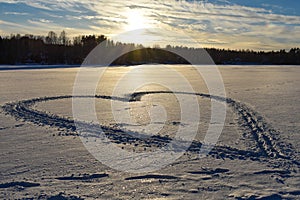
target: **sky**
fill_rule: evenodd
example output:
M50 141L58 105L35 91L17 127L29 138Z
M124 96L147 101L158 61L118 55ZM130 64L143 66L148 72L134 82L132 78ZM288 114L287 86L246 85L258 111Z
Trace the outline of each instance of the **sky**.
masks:
M289 49L300 46L300 1L296 0L200 0L140 0L134 1L128 0L16 0L0 0L0 35L5 36L18 33L23 34L47 35L50 30L58 34L64 30L69 38L79 35L95 34L99 35L103 34L110 38L124 42L130 42L146 44L154 43L163 46L167 44L188 46L238 49L269 50ZM164 30L175 33L167 36L158 30ZM129 31L136 33L125 37L118 37ZM145 29L149 31L135 31L138 29ZM151 31L147 29L156 29L159 31ZM182 35L192 38L188 39Z

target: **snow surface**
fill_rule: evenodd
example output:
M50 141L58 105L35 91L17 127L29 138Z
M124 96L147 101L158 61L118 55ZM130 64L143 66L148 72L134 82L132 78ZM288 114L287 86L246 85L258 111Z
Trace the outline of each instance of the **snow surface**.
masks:
M75 130L72 114L72 95L74 81L79 68L70 68L7 70L0 70L0 103L2 107L0 114L0 146L1 150L0 169L0 199L7 199L118 199L300 199L300 178L299 174L300 158L299 149L300 115L298 111L300 104L300 66L219 66L228 98L209 96L204 82L196 73L195 69L187 65L172 66L189 79L195 91L201 115L198 133L188 151L176 161L165 167L153 172L136 174L116 170L104 165L93 157L86 149ZM100 126L106 130L106 136L121 148L128 151L141 152L152 151L165 145L180 126L186 126L180 122L180 109L174 95L163 87L154 84L141 87L134 95L121 97L131 100L128 109L138 125L149 124L149 109L163 105L167 114L166 122L157 137L134 137L124 134L123 130L134 130L137 124L116 124L111 111L111 101L119 100L111 97L114 85L122 76L136 67L112 67L107 70L97 88L95 100L95 106ZM210 122L211 112L210 100L211 98L227 104L227 115L224 128L216 146L205 158L199 158L198 154ZM162 74L160 78L171 79L167 74ZM184 91L176 91L184 96Z

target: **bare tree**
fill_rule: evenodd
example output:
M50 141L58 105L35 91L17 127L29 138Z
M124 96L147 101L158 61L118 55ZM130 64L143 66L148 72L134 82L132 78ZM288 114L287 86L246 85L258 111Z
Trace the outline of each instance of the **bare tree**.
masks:
M46 37L46 43L51 44L58 44L58 40L57 35L55 32L51 31L47 34L49 35Z
M59 44L66 45L67 45L68 41L66 34L67 33L63 30L60 34L59 39Z

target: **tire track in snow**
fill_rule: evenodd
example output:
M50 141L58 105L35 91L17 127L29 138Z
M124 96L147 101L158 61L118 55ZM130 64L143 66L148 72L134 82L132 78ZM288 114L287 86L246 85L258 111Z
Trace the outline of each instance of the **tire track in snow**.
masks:
M69 95L65 96L47 97L36 98L32 99L9 103L5 104L2 108L5 113L13 116L18 120L28 121L38 125L55 127L63 129L72 135L76 134L76 127L73 119L71 119L53 114L36 110L31 107L38 102L44 102L54 100L73 98L95 98L120 101L128 102L141 101L141 99L144 95L155 94L172 94L170 93L189 95L195 95L226 103L232 107L235 113L239 115L239 125L248 129L255 141L257 150L253 151L241 150L233 147L216 145L208 155L218 158L222 158L239 159L243 160L248 159L257 160L262 157L273 158L281 158L289 160L299 165L299 163L291 160L288 148L290 148L290 152L292 152L292 148L290 144L286 144L277 138L278 132L270 128L266 121L253 110L242 103L229 98L227 98L200 93L173 92L169 91L152 91L148 92L138 92L131 94L128 98L105 96L106 95L86 96L73 96ZM135 144L135 146L154 147L160 148L166 145L172 138L156 135L149 137L141 133L131 132L134 134L126 134L129 132L115 126L112 127L76 121L76 122L85 127L88 132L93 133L88 136L99 136L99 126L108 138L113 142L120 144ZM200 148L205 148L205 145L198 141L193 141L188 151L193 152L199 152ZM178 150L183 141L176 142Z

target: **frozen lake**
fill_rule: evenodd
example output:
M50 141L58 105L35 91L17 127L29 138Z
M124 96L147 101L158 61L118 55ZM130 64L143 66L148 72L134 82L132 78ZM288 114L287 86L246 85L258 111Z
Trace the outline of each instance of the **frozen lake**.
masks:
M188 65L152 65L154 66L112 67L107 69L96 86L94 103L96 122L86 113L84 125L96 123L106 130L106 135L112 143L124 151L139 153L155 151L168 143L168 139L174 139L176 131L196 125L197 131L189 149L175 161L157 170L145 173L130 173L112 168L97 160L91 155L74 130L72 100L74 85L79 68L72 66L40 67L36 69L32 66L19 67L9 66L0 66L0 103L2 107L0 118L1 157L0 162L0 198L4 199L65 197L67 199L142 199L260 199L265 197L272 199L299 199L300 193L299 187L300 179L299 172L300 120L300 66L218 66L226 94L223 99L209 96L207 85L196 69ZM226 106L226 116L223 129L216 145L208 155L199 159L199 152L210 125L215 124L211 121L212 113L211 99ZM194 93L193 95L183 87L183 78L176 79L172 73L159 71L163 66L185 77ZM93 68L82 84L89 88L98 68ZM183 121L180 99L185 106L192 120ZM119 122L124 113L128 113L131 121ZM119 83L120 91L116 93L116 85L125 75L130 77ZM131 94L122 89L133 87L141 83ZM123 107L113 107L115 102L123 102L128 103ZM192 97L197 100L197 109L191 108ZM200 118L194 117L192 110L200 110ZM127 160L118 160L120 166L124 163L135 163ZM216 75L212 74L210 78L214 84ZM143 80L149 80L149 84L143 85ZM136 135L127 135L131 131ZM108 161L111 155L104 157ZM86 111L83 105L83 116Z

